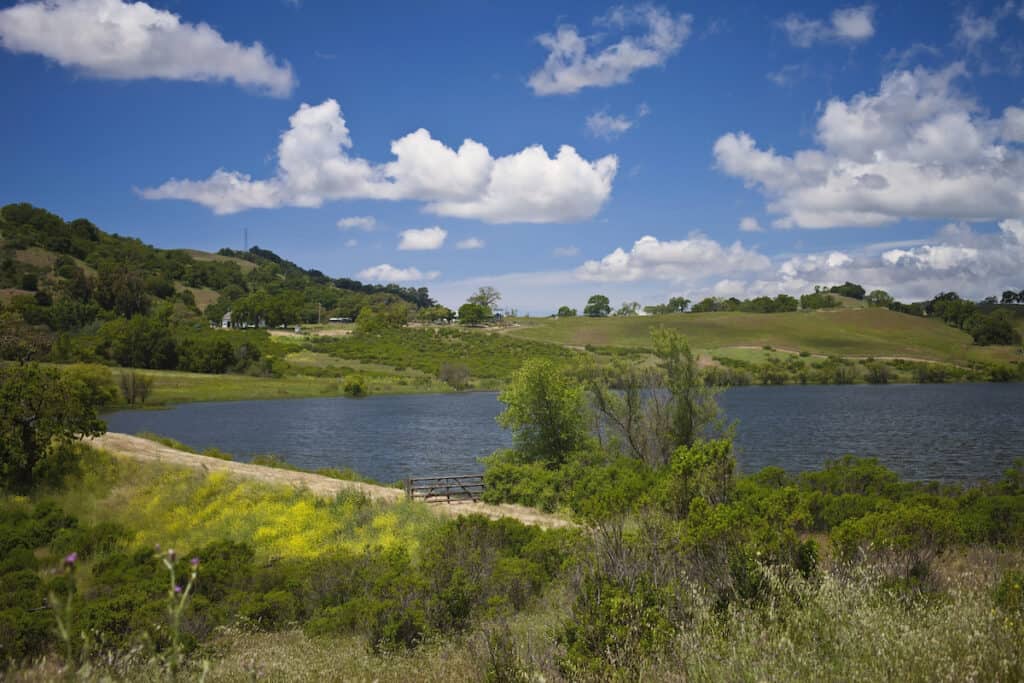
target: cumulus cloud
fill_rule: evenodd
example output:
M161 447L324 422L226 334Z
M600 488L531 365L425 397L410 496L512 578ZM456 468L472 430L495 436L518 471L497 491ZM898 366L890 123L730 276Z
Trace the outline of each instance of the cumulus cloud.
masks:
M852 253L836 252L795 256L787 259L779 265L774 286L780 291L795 293L805 291L814 285L851 281L860 283L867 289L883 289L906 301L927 299L942 291L956 291L963 296L978 299L1011 288L1019 288L1021 265L1024 261L1024 222L1017 220L1004 220L999 223L997 232L979 232L964 224L949 224L933 238L923 243L889 247L881 244L878 249L869 247ZM772 283L761 281L760 288L770 287Z
M633 26L643 26L647 32L639 36L624 36L617 42L598 51L591 50L600 40L600 36L581 36L575 27L564 25L559 27L555 33L541 35L536 40L549 51L543 67L530 76L528 83L536 95L572 94L586 87L607 87L627 82L635 71L662 65L673 55L679 51L691 33L692 15L686 14L672 15L668 10L648 5L636 9L618 8L595 21L611 31L621 32Z
M353 143L338 102L330 98L318 106L303 104L289 119L290 128L280 136L277 175L266 180L255 180L245 173L220 169L204 180L170 180L159 186L139 191L147 199L183 199L199 203L222 215L248 209L287 206L319 207L326 201L349 199L420 200L428 213L500 223L532 223L571 222L593 217L610 195L618 164L617 156L608 155L591 162L582 158L573 147L564 144L553 158L541 146L535 144L508 156L492 158L486 146L467 138L456 151L435 139L423 128L391 142L393 161L378 165L348 154Z
M739 223L739 230L746 232L760 232L764 230L756 218L747 216L741 219Z
M757 252L744 248L739 241L726 248L701 233L692 233L687 239L662 241L652 236L645 236L635 242L629 252L619 248L599 260L587 261L575 271L579 279L599 281L634 281L644 279L679 281L703 278L713 274L718 274L762 271L770 267L770 260Z
M94 77L127 80L152 78L191 81L234 81L237 85L280 97L288 96L297 84L290 66L268 54L259 42L248 45L227 41L214 29L205 23L193 24L183 22L179 16L141 2L128 3L121 0L45 0L41 2L24 2L0 11L0 44L10 52L37 54Z
M768 211L781 217L774 222L779 227L827 228L843 226L878 226L905 218L980 221L1024 216L1024 150L1014 143L1021 132L1021 112L1012 106L999 118L988 117L972 99L958 92L953 82L967 72L959 62L939 71L898 71L884 77L877 94L861 93L847 100L833 99L826 104L817 122L816 148L800 150L789 156L761 147L747 132L726 133L715 142L714 151L717 168L761 190L769 198Z
M430 281L440 276L440 271L430 271L425 273L414 267L402 268L395 267L389 264L382 264L364 269L357 274L360 279L376 282L387 283Z
M458 241L456 244L456 249L463 250L470 250L483 248L485 245L484 241L475 237L471 237L466 239Z
M1020 289L1021 265L1024 261L1024 220L1004 220L993 228L976 229L964 224L950 224L928 239L881 242L839 250L766 256L737 244L727 246L697 232L675 242L645 236L629 249L616 249L603 259L585 262L577 268L542 272L521 272L434 283L430 290L444 301L460 302L481 285L499 286L506 299L522 310L546 314L554 311L555 304L582 305L596 290L617 301L661 302L678 293L695 300L708 296L745 298L783 293L798 295L813 291L814 286L856 282L870 290L883 289L905 302L925 300L942 291L952 290L975 300L1008 289ZM558 303L551 300L553 288L560 292Z
M829 21L818 19L808 19L798 14L790 14L779 23L792 45L806 49L817 43L830 41L861 42L870 38L875 34L874 19L874 6L870 5L837 9L832 14Z
M342 230L351 230L356 229L368 232L375 230L376 226L376 219L371 216L355 216L339 219L337 222L337 227Z
M447 236L447 231L437 225L433 227L418 229L409 229L405 230L400 233L400 242L398 248L400 250L418 251L423 250L435 250L441 248Z

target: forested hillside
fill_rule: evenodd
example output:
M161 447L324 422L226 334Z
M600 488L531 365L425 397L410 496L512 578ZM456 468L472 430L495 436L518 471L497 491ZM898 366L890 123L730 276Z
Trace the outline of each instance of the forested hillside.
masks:
M316 270L306 270L258 246L246 252L224 250L219 254L154 248L138 240L105 232L85 218L68 221L48 211L28 204L11 204L0 209L0 308L2 335L1 356L7 360L32 357L57 361L107 362L130 367L189 370L194 372L271 371L265 355L266 334L218 335L209 329L208 320L217 324L229 309L236 324L272 327L312 322L332 316L354 317L364 308L393 311L395 315L409 317L417 310L434 305L427 289L364 284L347 278L333 279Z

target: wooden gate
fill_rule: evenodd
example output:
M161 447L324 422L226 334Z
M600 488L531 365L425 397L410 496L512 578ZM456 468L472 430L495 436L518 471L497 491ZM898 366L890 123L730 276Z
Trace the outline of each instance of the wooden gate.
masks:
M481 498L484 488L483 475L461 475L457 476L448 476L413 478L407 479L405 483L406 496L410 500L418 500L426 502L442 502L477 501Z

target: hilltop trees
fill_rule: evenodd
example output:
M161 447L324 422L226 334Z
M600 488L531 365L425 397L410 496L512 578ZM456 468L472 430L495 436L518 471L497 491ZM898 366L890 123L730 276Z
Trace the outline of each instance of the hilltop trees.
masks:
M865 289L860 285L848 281L841 285L832 286L829 290L829 292L848 297L860 300L865 297Z
M568 306L561 306L557 312L557 317L575 317L577 314L577 310Z
M596 294L589 298L583 312L585 316L592 317L607 317L611 312L610 302L607 296Z
M864 299L869 306L882 307L888 308L893 304L894 298L887 292L883 290L874 290L867 294Z
M501 294L495 288L488 286L482 286L472 295L467 299L467 303L475 304L489 310L493 310L497 302L501 300Z
M685 312L691 302L689 299L681 296L670 297L667 304L657 304L643 307L644 312L650 315L659 315L680 312Z

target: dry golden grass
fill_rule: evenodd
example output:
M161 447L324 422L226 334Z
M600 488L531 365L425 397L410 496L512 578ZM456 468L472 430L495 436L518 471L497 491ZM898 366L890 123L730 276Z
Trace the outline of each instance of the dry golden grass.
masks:
M198 250L188 249L182 250L197 261L216 261L233 262L239 265L243 273L247 273L256 268L255 264L246 260Z

